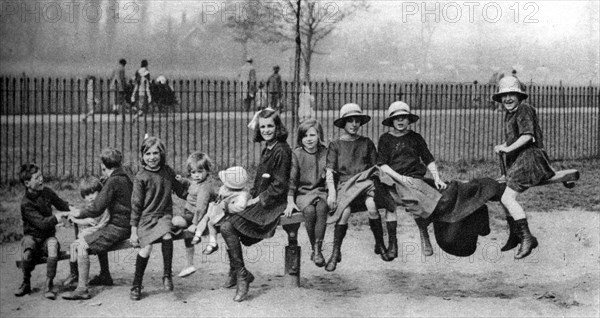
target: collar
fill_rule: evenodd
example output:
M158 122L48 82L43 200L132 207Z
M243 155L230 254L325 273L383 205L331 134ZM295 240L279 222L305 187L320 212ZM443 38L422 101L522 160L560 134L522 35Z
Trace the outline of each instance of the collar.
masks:
M38 191L26 189L26 191L25 195L28 199L33 200L37 199L41 194L43 190Z
M268 143L266 147L266 148L270 150L272 150L275 146L276 145L277 145L279 141L276 140L276 141L269 145Z
M345 133L341 135L339 139L345 141L354 141L358 140L361 136L357 134L353 137L349 135L346 133Z

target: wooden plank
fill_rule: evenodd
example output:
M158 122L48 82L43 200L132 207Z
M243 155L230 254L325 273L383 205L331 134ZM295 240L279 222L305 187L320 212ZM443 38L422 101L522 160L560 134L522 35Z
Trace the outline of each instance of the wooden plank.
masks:
M555 176L545 181L541 182L538 186L557 183L566 182L573 182L579 180L580 176L580 172L574 169L569 169L567 170L556 171L556 172Z
M280 225L284 225L295 224L304 222L304 217L302 213L296 212L289 217L283 216L280 217ZM127 239L115 244L109 251L109 252L121 250L125 249L134 248L131 244L128 239ZM59 257L59 261L66 260L70 259L70 255L68 251L61 251ZM46 263L46 257L42 258L38 258L36 264L37 265ZM183 239L182 233L174 236L173 239L174 241ZM19 259L16 263L17 268L21 268L21 263L22 263Z

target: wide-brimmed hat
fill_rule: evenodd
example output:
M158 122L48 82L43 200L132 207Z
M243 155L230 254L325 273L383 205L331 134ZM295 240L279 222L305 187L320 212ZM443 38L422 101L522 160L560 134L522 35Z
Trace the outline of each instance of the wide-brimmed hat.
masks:
M231 188L229 189L239 190L243 189L248 181L248 173L243 167L239 166L235 166L219 172L218 175L220 179L226 187Z
M347 119L351 117L357 117L361 120L361 125L368 123L371 119L370 115L363 114L362 110L358 104L349 103L342 106L340 110L340 117L334 121L334 125L340 128L344 128Z
M404 102L400 101L397 101L392 103L389 107L387 114L387 118L382 121L383 125L391 127L393 126L393 121L395 117L403 115L408 115L409 123L413 123L419 120L419 116L414 114L410 112L410 106Z
M492 95L492 100L496 102L501 103L501 97L506 94L510 93L515 94L520 96L521 100L528 98L528 94L525 93L522 89L522 85L520 81L516 78L512 76L505 76L499 81L498 86L498 92Z

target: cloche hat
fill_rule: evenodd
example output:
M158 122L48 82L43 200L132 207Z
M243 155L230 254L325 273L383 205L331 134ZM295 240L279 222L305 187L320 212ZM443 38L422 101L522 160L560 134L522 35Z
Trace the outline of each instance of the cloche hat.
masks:
M218 175L220 179L224 184L228 188L236 190L240 190L244 188L248 180L248 173L243 167L239 166L235 166L219 172Z
M410 106L404 102L400 101L397 101L392 103L389 107L387 114L387 118L382 121L382 124L386 126L392 127L394 118L401 115L408 115L409 123L413 123L419 120L419 116L418 116L410 112Z
M369 122L371 119L370 115L363 114L361 109L359 105L354 103L349 103L342 106L340 110L340 117L334 121L334 125L339 128L344 128L347 118L352 117L358 117L361 122L361 126Z
M506 94L511 93L519 95L522 100L526 99L528 96L521 88L522 84L518 79L512 76L505 76L499 81L498 86L498 92L492 95L492 100L496 102L501 103L501 97Z

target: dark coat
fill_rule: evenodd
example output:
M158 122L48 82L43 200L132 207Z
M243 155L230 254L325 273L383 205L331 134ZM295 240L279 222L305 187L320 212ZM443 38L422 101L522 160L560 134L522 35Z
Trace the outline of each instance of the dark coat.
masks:
M107 179L102 189L94 201L91 205L82 210L80 218L93 217L98 217L107 209L110 215L110 219L108 223L121 228L130 228L131 206L131 199L133 188L133 183L123 169L117 168Z
M61 211L69 211L69 203L63 200L50 188L45 187L40 191L32 192L27 190L21 202L21 212L23 224L23 231L24 235L29 235L36 238L45 239L50 237L54 237L56 232L55 227L59 222L53 214L52 206Z
M255 239L262 239L272 237L278 224L279 218L285 209L287 202L287 198L291 165L292 151L288 143L280 141L274 145L272 149L265 148L262 152L260 161L255 179L254 186L250 192L253 198L258 196L260 199L258 203L248 207L243 211L239 213L231 215L228 219L235 228L244 236ZM243 239L242 242L248 242Z

